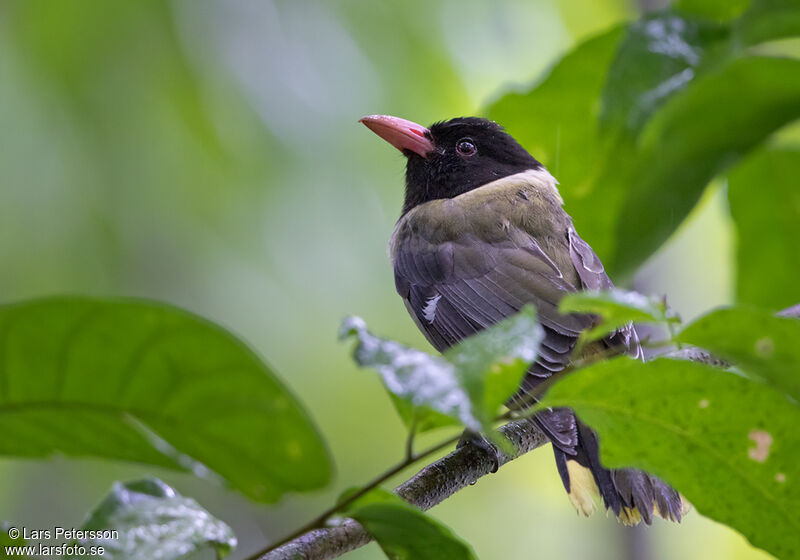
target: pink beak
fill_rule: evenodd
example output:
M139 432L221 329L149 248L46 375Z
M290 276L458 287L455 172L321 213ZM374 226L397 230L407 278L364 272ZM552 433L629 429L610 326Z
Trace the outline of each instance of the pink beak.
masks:
M433 143L429 138L430 134L428 129L411 121L396 117L385 115L370 115L362 118L359 121L402 152L409 150L424 158L435 149Z

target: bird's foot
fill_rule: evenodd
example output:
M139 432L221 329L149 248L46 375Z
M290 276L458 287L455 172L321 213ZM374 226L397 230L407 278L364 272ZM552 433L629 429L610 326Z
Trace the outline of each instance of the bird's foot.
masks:
M495 473L499 469L501 453L497 446L491 442L481 434L469 430L465 430L462 435L457 444L457 448L468 446L472 446L484 452L492 463L491 473Z

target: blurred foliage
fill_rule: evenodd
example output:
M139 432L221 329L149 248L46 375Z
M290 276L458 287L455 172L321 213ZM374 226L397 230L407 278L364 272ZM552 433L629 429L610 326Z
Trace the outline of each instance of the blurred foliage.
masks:
M230 527L212 516L193 499L184 497L158 479L147 478L129 483L115 483L111 492L91 514L80 529L86 531L101 531L114 530L118 532L119 539L81 539L77 541L86 548L102 546L105 550L103 557L113 560L177 560L191 557L204 550L212 550L217 560L226 557L238 543Z
M0 363L0 432L7 434L0 443L0 454L19 457L46 457L56 453L131 461L190 471L201 477L209 469L230 485L257 501L275 502L285 491L314 489L327 484L331 475L330 461L324 443L302 407L262 361L233 336L199 318L162 304L82 298L56 298L0 307L0 333L3 343L3 359Z
M792 37L796 37L800 32L800 9L797 0L752 0L747 11L742 14L738 21L738 32L744 45L754 45L760 42ZM724 6L724 2L718 2L717 6Z

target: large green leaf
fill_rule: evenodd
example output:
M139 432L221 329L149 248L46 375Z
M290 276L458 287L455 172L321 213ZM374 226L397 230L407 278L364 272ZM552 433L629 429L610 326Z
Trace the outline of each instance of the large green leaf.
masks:
M616 230L617 243L610 262L617 270L630 270L645 258L664 241L693 206L710 180L782 126L800 117L800 60L743 56L697 79L691 87L676 95L648 122L639 139L634 161L628 172L616 176L616 189L627 191Z
M601 459L610 467L635 466L654 473L674 485L703 514L737 529L755 545L783 558L800 558L800 519L797 515L800 493L800 409L789 401L784 394L733 373L682 360L661 359L646 363L624 357L595 364L567 376L552 387L540 406L569 406L600 434Z
M798 241L800 237L800 151L771 149L760 151L747 159L730 173L728 180L728 193L731 214L735 225L737 242L737 299L742 303L752 304L777 310L800 301L800 283L798 279Z
M158 479L148 478L130 483L115 483L111 492L95 510L79 530L88 532L76 539L79 544L88 549L92 547L103 547L105 551L103 558L114 560L178 560L208 549L213 550L217 558L225 557L238 543L232 531L225 523L215 518L193 499L184 497Z
M596 340L630 323L654 323L666 325L680 321L677 315L669 309L664 300L646 296L642 294L618 289L613 289L608 291L584 291L566 295L559 304L559 310L563 313L587 313L600 316L601 322L591 329L581 334L587 341Z
M536 357L543 334L533 306L527 306L517 314L467 339L448 350L440 358L370 334L361 318L349 318L344 321L341 332L342 337L356 336L358 342L354 351L354 357L359 366L376 368L388 390L413 406L426 408L455 419L474 431L485 430L490 424L498 409L517 389L523 376Z
M622 29L615 29L579 45L556 65L548 77L526 94L511 94L503 97L487 109L490 117L504 124L521 143L546 164L561 182L562 195L579 231L601 257L612 276L631 272L675 230L697 201L708 182L777 129L800 116L800 61L742 55L744 29L739 21L720 23L671 11L648 16ZM755 19L766 21L772 12L766 10Z
M546 165L561 182L561 191L571 212L575 215L578 202L585 196L583 184L602 164L602 138L598 130L597 119L601 108L600 101L608 70L625 30L619 26L580 44L562 58L542 81L527 92L506 94L486 108L487 116L503 125L532 154ZM595 209L602 215L602 207Z
M470 546L459 538L447 527L391 493L378 489L364 496L348 508L346 515L355 519L372 535L390 560L474 560L476 557Z
M600 117L603 133L608 134L617 131L623 135L622 142L627 141L623 136L636 134L662 104L671 97L689 86L696 77L721 59L729 50L729 26L681 16L671 13L648 15L628 25L615 57L608 71L602 97L602 111Z
M513 94L503 97L489 108L490 117L504 124L520 142L547 165L560 181L561 192L581 234L593 247L613 274L614 264L611 260L615 246L629 242L618 238L617 223L627 195L639 187L633 168L636 161L636 135L655 112L674 95L689 86L698 74L717 63L727 49L728 27L666 13L648 16L623 28L613 29L578 46L561 60L546 79L527 94ZM659 219L669 221L667 213Z
M57 454L124 460L203 473L200 463L250 498L273 502L286 491L318 488L329 480L331 468L326 447L304 409L263 362L247 347L223 329L179 309L152 302L64 297L0 306L0 444L0 455L19 457L44 457Z
M678 337L679 341L699 346L761 377L777 388L788 393L800 402L800 320L776 316L764 310L747 308L729 308L715 311L698 319L683 330Z

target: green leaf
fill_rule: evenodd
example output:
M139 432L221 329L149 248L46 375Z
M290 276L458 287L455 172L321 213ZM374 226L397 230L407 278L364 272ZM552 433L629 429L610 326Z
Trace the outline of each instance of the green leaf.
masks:
M442 427L455 425L459 423L457 419L453 418L426 406L415 406L411 402L400 397L395 394L390 392L390 398L407 429L412 430L416 433L422 433Z
M602 163L601 136L596 122L601 108L599 102L606 80L606 74L624 33L624 28L616 27L578 45L557 62L544 79L526 93L508 93L486 108L487 116L503 125L531 154L547 165L549 169L561 182L560 190L568 204L568 209L576 218L576 207L587 193L583 192L585 180L595 172ZM597 214L602 214L602 209L595 208ZM579 221L578 226L586 225Z
M700 318L685 328L678 336L679 341L701 347L739 366L746 371L759 376L775 387L791 395L800 402L800 320L776 316L765 310L740 307L716 310Z
M662 105L673 96L688 87L697 76L716 63L729 52L730 26L680 16L668 12L645 16L628 26L608 72L602 96L602 110L600 117L603 134L609 134L619 130L623 135L622 142L635 139L635 135Z
M633 165L628 172L606 177L607 181L616 181L614 188L627 192L616 230L617 245L609 263L618 270L631 270L663 242L693 206L710 180L782 126L800 117L800 61L765 57L743 57L697 79L691 87L673 97L647 124L640 137Z
M395 494L380 487L377 487L370 490L365 494L349 505L342 511L342 515L350 516L352 512L364 506L374 503L393 503L408 504ZM357 493L361 491L362 487L355 486L349 488L342 492L337 500L338 505Z
M314 489L330 480L330 461L324 443L303 408L266 365L241 342L221 328L184 311L154 302L63 297L0 306L0 443L0 454L14 457L46 457L54 454L122 460L192 471L199 475L210 469L237 490L256 500L275 501L286 491Z
M346 515L355 519L374 537L387 557L392 560L444 560L477 559L470 546L459 538L447 527L401 499L395 495L385 491L369 493L346 510Z
M735 225L737 244L737 298L739 302L778 310L800 301L800 283L798 279L796 266L800 233L800 190L797 185L800 174L800 151L768 149L759 152L748 158L733 170L728 177L728 193L731 214Z
M624 28L616 28L578 46L556 65L548 77L526 94L507 94L487 109L490 117L500 122L557 176L566 206L582 236L593 246L612 276L630 273L665 241L695 205L709 181L782 126L800 117L800 61L775 58L743 56L740 20L727 24L669 12L648 16ZM772 12L765 10L753 21L766 21Z
M593 341L604 337L610 333L630 323L659 323L667 325L673 323L679 322L677 315L671 311L663 300L628 291L617 289L606 291L585 291L566 295L559 304L559 310L563 313L586 313L601 316L602 322L591 329L582 334L586 341Z
M674 8L683 13L688 14L702 18L706 18L719 21L728 21L741 15L751 5L751 0L677 0L674 4Z
M615 272L614 252L617 245L627 246L630 240L621 238L618 232L621 209L629 192L637 190L640 182L634 170L637 159L636 136L654 113L676 94L690 85L697 74L718 61L727 47L728 27L666 13L648 16L627 26L613 29L578 46L561 60L546 79L527 94L506 95L488 109L490 117L500 122L535 156L545 163L559 180L561 193L581 235L591 244L613 276ZM667 223L670 231L679 224L666 212L654 218ZM644 227L638 235L649 239L650 232ZM636 263L648 256L636 255Z
M755 545L781 558L800 558L797 539L800 529L797 508L800 498L800 410L781 392L730 372L683 360L661 359L646 363L622 357L598 363L568 375L551 388L540 406L569 406L600 435L601 460L609 467L635 466L651 472L671 483L703 514L737 529Z
M800 3L796 0L753 0L750 9L741 16L735 23L735 28L737 35L737 40L744 45L753 45L768 41L800 36Z
M361 318L348 318L342 323L341 338L355 336L358 341L354 351L354 359L361 367L373 367L380 374L387 389L414 407L425 407L457 420L473 431L482 431L488 428L499 408L517 389L530 364L535 361L543 333L536 319L535 308L527 306L517 314L465 340L447 351L440 357L404 346L396 342L382 339L370 334Z
M111 492L95 510L80 530L101 532L97 538L81 538L77 541L86 548L101 546L106 550L103 558L125 560L173 560L182 559L203 550L212 549L219 558L226 557L238 542L229 526L214 517L193 499L184 497L158 479L148 478L128 483L115 483ZM117 539L108 534L115 530Z

